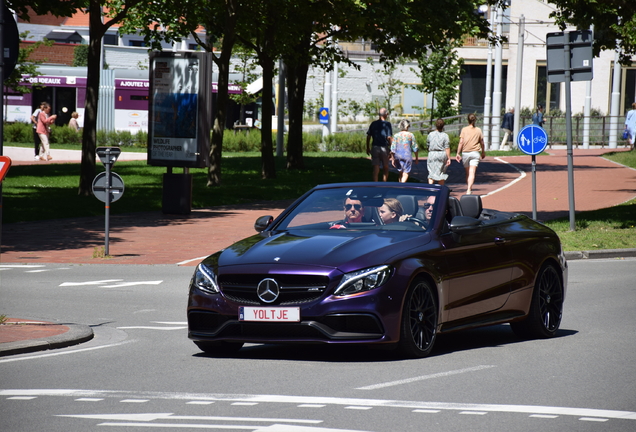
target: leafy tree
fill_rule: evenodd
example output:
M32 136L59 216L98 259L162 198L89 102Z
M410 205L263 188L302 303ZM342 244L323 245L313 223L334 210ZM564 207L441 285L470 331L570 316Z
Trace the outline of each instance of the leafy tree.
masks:
M397 105L395 98L401 93L404 83L400 80L396 78L396 73L399 65L403 65L405 61L401 58L396 59L395 61L381 62L379 68L376 68L374 60L371 57L367 58L367 62L373 70L375 77L379 80L378 88L384 93L386 106L389 110L393 110Z
M431 123L433 118L452 116L458 114L458 108L454 105L459 89L460 79L463 62L458 56L451 42L438 47L433 48L430 53L417 57L418 69L409 68L420 77L421 84L409 86L423 93L427 93L432 95L433 100L437 102L437 106L430 110Z
M33 52L37 50L41 46L52 46L53 42L45 39L42 41L35 42L31 45L19 49L16 66L10 76L5 79L4 85L15 92L24 94L31 93L34 87L43 87L37 84L27 86L23 84L23 75L34 77L41 75L38 71L38 65L42 64L45 60L30 60L29 58ZM19 34L20 41L30 38L30 32L26 31ZM7 106L5 102L5 108Z
M76 67L86 67L88 64L88 50L89 46L84 44L80 44L74 48L74 54L72 66Z
M257 66L254 60L254 53L238 44L235 49L235 53L239 60L239 64L235 66L235 71L241 73L241 80L233 84L240 86L243 93L230 95L230 99L240 105L240 123L244 125L245 117L245 105L256 102L258 96L246 92L247 86L258 78L258 75L254 72Z
M613 50L620 47L620 60L622 64L629 65L632 57L636 54L636 2L631 0L614 0L592 1L570 0L549 0L559 9L549 15L554 18L561 29L564 30L568 24L575 26L580 29L588 29L594 24L594 34L593 51L596 56L603 50Z

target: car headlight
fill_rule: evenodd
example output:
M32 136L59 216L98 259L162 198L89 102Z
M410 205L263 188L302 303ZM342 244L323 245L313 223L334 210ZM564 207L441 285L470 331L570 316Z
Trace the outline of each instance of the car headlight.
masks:
M382 265L345 274L342 279L339 285L334 292L334 295L338 295L341 296L354 294L371 290L380 286L386 282L390 276L391 272L391 267L387 265Z
M204 264L199 264L196 269L194 275L194 283L196 287L206 292L215 294L220 292L216 279L216 275L214 273L209 267Z

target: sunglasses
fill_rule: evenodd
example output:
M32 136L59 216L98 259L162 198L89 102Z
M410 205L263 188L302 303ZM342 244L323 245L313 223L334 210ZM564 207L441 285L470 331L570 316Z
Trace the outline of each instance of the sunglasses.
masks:
M426 209L433 207L433 204L427 203L425 204L423 204L423 208Z
M346 211L351 210L352 207L356 209L354 210L360 211L362 207L360 204L346 204L345 207Z

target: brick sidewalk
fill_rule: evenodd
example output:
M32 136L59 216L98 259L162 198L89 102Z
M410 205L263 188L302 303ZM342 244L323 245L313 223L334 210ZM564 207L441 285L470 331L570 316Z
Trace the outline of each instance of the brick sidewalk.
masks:
M109 243L110 258L96 258L104 244L104 217L99 217L5 224L2 228L2 245L0 263L155 264L177 264L194 266L205 256L254 233L253 225L258 216L277 215L292 201L281 201L255 204L247 206L230 206L193 210L189 216L165 215L159 212L150 212L121 215L111 215ZM636 197L636 170L616 164L598 156L611 149L599 150L574 150L575 209L579 211L603 208L619 204ZM484 207L532 215L531 174L531 156L526 156L492 158L488 156L479 166L475 185L472 191L483 196ZM547 220L560 216L567 216L569 211L566 150L551 150L552 156L537 156L537 207L539 220ZM465 192L463 166L453 162L447 184L458 197ZM423 160L415 166L414 176L426 179L426 161ZM519 170L526 171L523 179Z

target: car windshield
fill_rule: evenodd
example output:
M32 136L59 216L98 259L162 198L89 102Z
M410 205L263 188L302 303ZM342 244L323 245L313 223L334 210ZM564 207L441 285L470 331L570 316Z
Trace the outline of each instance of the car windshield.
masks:
M399 187L353 187L322 188L313 191L282 220L273 230L303 229L308 230L348 229L371 230L395 230L421 232L428 229L429 220L433 220L437 210L435 204L439 193L434 189Z

